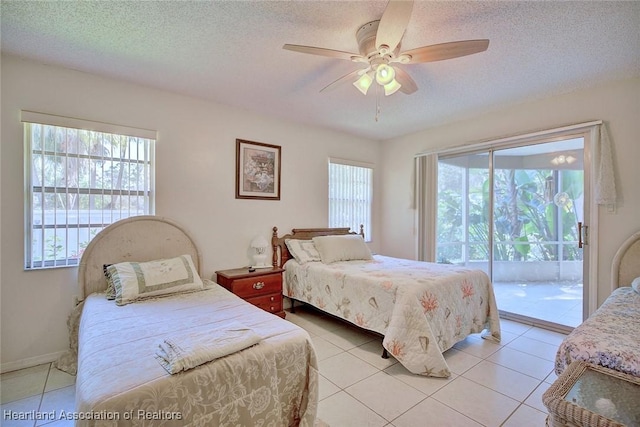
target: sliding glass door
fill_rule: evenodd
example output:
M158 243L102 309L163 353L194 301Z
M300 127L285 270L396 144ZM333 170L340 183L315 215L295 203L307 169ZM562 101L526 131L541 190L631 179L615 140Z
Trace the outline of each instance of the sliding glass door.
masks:
M499 308L503 317L551 324L560 329L574 327L582 321L584 292L583 267L583 249L580 241L581 225L584 221L584 138L567 138L562 140L460 155L440 156L438 161L437 230L436 262L454 263L482 269L492 278Z
M439 160L438 167L438 199L436 262L441 263L471 265L475 268L481 269L490 275L489 264L490 255L489 228L490 201L489 196L489 155L485 153L451 157Z

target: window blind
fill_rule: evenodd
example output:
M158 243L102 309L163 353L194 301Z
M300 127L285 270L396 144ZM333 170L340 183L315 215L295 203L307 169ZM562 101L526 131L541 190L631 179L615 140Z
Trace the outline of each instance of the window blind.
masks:
M330 159L329 164L329 227L349 227L354 231L359 232L360 225L364 225L365 237L368 242L371 238L371 223L373 180L373 167L360 163L336 159Z
M127 134L96 131L95 123L72 119L73 128L50 123L60 123L59 117L36 113L23 115L25 150L25 186L28 193L25 202L26 227L25 240L25 269L32 269L77 265L84 250L94 236L109 224L128 217L153 213L153 163L155 138L144 137L139 134L150 135L147 130L137 134L129 128L110 125L109 129L123 131ZM37 119L44 123L27 121Z

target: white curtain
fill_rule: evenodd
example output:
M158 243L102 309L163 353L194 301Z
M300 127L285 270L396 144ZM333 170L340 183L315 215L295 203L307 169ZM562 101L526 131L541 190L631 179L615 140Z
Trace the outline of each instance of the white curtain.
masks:
M599 151L599 159L598 172L595 192L596 202L601 205L615 205L617 201L617 195L615 183L615 176L613 163L611 142L604 122L599 127L599 139L598 143Z
M417 240L416 255L418 260L424 261L435 262L436 240L437 191L437 154L430 154L416 157L414 165L414 206L416 210L416 220Z

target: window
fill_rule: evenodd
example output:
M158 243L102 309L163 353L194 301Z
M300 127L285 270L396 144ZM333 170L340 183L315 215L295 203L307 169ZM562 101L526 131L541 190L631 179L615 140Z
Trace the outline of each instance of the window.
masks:
M84 250L95 235L109 224L128 217L153 213L154 149L156 132L23 111L25 154L25 187L27 192L25 203L26 230L25 237L25 270L77 265Z
M364 225L365 239L371 241L371 223L373 180L373 165L331 158L329 162L329 227L349 227L354 231L360 231L360 225Z

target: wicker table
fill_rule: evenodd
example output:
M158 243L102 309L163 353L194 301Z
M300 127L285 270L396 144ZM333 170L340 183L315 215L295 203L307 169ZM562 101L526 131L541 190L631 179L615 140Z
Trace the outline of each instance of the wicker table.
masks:
M572 363L558 378L543 395L542 399L549 412L546 425L553 427L568 426L601 427L640 427L640 378L635 377L599 366L579 361Z

